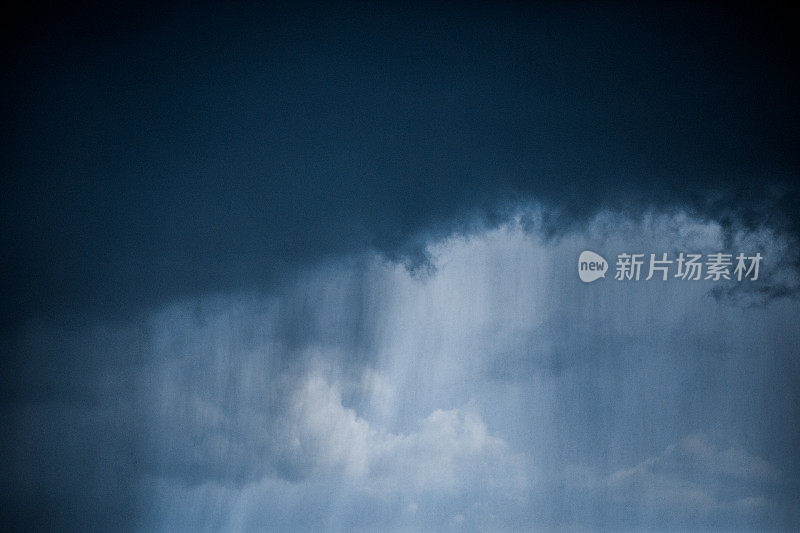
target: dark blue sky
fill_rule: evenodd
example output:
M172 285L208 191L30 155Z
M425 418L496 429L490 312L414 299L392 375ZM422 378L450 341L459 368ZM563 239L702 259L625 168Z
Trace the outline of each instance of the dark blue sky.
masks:
M14 15L1 41L0 100L0 421L7 430L0 449L0 520L22 529L267 530L708 529L793 529L800 525L799 388L797 308L800 111L795 13L747 4L571 3L191 3L166 5L33 2ZM571 269L581 248L618 251L764 251L764 278L743 295L727 285L578 285Z

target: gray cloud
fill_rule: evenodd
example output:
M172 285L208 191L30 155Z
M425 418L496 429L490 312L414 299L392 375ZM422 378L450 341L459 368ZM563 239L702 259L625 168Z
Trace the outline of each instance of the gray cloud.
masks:
M713 251L726 245L724 229L717 222L680 213L652 213L636 219L605 211L580 230L552 239L539 228L546 209L523 208L516 220L488 231L431 242L426 252L436 267L423 276L377 254L354 255L306 269L275 295L232 293L174 302L136 323L82 328L67 335L56 327L32 329L27 349L51 348L71 355L87 349L107 357L67 358L63 369L83 379L61 383L76 390L74 409L55 401L63 391L39 396L38 418L19 407L5 412L17 436L5 445L19 461L7 479L43 480L8 493L42 497L52 489L125 498L128 511L116 519L142 529L492 529L713 527L791 529L799 520L791 502L797 491L797 365L791 300L777 300L760 306L732 305L710 297L713 282L618 282L610 278L586 286L577 279L575 262L581 249L594 249L609 259L620 251ZM784 276L772 258L787 248L778 235L756 231L738 234L735 250L763 251L765 274ZM23 447L28 442L56 442L54 419L79 420L75 408L88 420L77 430L57 434L61 456ZM81 480L91 489L76 487L78 469L99 473ZM107 464L116 464L117 479L98 475Z
M552 208L548 230L555 234L583 224L604 207L638 214L650 208L687 210L719 220L723 226L768 227L797 236L797 73L788 50L796 48L796 35L784 14L724 6L658 6L418 7L290 6L221 8L203 4L169 12L119 6L35 13L4 50L9 74L3 78L4 167L2 231L5 276L0 280L2 323L9 331L31 317L127 316L214 291L272 290L296 269L333 255L374 249L416 267L424 263L427 240L501 224L518 201L538 200Z
M0 520L13 529L483 530L664 528L797 529L798 391L796 304L798 289L798 82L794 17L775 9L709 5L370 6L316 5L223 6L200 2L189 7L32 5L0 39L0 149L0 273L0 421L7 430L0 447ZM574 258L587 247L611 258L620 252L761 251L766 259L758 283L579 283ZM636 477L599 489L564 482L568 467L602 479L634 467Z

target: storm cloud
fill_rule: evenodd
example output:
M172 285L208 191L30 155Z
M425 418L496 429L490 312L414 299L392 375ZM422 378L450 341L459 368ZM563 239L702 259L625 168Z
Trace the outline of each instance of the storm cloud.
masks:
M584 229L553 239L542 228L542 210L530 207L494 230L431 242L427 251L435 268L422 274L373 252L320 264L301 273L280 294L228 293L176 302L130 324L88 327L71 333L80 343L63 344L64 331L33 330L25 344L29 351L44 343L58 346L77 399L63 404L64 391L17 411L16 439L7 439L16 468L38 470L25 444L56 419L86 420L61 436L57 447L67 456L49 460L73 474L78 467L96 474L77 480L45 469L42 485L26 487L34 501L47 501L55 487L71 494L103 493L108 473L96 471L113 464L126 495L123 524L146 529L514 529L659 527L789 528L796 524L797 458L797 336L790 299L745 306L712 297L713 281L617 282L584 286L573 273L578 252L590 245L604 252L643 247L713 250L723 245L725 233L720 224L683 215L653 213L634 219L611 213L598 214ZM736 245L772 255L785 244L767 233L741 233ZM87 345L103 353L84 383ZM767 263L763 274L797 280L793 271L777 272ZM135 354L121 339L132 330L139 338Z
M109 530L792 530L800 526L798 263L798 92L792 16L734 6L452 5L227 5L204 2L190 7L64 6L29 10L3 41L0 223L2 227L1 408L0 518L10 529ZM613 280L614 259L621 253L721 252L763 255L758 281ZM612 262L605 279L581 284L575 262L586 249Z
M586 220L603 207L636 211L654 206L683 208L727 220L797 232L797 73L789 54L794 37L788 17L735 7L543 5L537 8L424 5L234 6L205 3L180 8L65 7L31 13L6 40L6 70L2 100L4 171L2 209L4 323L39 314L71 315L77 311L126 314L177 298L219 290L275 287L288 271L309 261L371 247L419 265L427 238L504 220L519 200L549 203L558 213L550 231Z

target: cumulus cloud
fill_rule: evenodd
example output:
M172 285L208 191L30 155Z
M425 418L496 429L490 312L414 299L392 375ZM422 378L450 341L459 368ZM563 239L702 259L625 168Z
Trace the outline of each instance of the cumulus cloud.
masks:
M310 460L318 468L340 470L347 479L366 490L414 492L434 492L438 490L458 490L473 483L480 483L493 489L520 488L524 485L524 463L520 454L514 454L503 440L489 434L486 425L476 413L455 409L445 410L437 409L420 422L418 431L407 434L394 434L372 426L351 409L344 408L338 387L328 384L320 375L311 375L303 380L292 403L288 433L290 453Z
M9 529L276 530L442 530L798 528L798 344L797 316L800 182L797 178L798 88L794 18L779 10L682 4L445 6L243 5L194 4L164 11L118 5L41 9L36 5L6 38L0 105L2 267L0 279L0 421L8 436L0 440L0 523ZM620 253L762 252L764 261L758 282L614 282L611 277L586 286L575 276L576 257L588 248L611 260ZM564 482L564 465L594 480L596 485Z
M264 529L471 529L708 527L712 525L785 527L798 521L788 502L799 467L791 454L797 372L790 300L775 300L757 307L711 298L712 282L618 282L610 278L587 285L578 280L576 260L581 250L592 249L610 259L620 252L718 251L733 246L765 254L765 275L781 267L770 259L786 245L770 235L745 233L729 244L719 223L681 213L651 213L639 218L606 211L573 232L555 237L544 235L545 208L526 207L510 222L490 230L431 242L427 251L436 268L424 274L371 253L318 263L266 298L257 293L222 293L176 302L149 314L142 323L73 330L74 343L63 344L59 327L41 328L26 342L29 350L93 348L97 367L76 383L90 396L123 406L94 426L131 445L101 461L125 459L143 529ZM35 434L31 421L17 426L21 436ZM127 388L115 387L119 375L128 375ZM120 353L120 338L137 340ZM770 436L744 442L742 435Z

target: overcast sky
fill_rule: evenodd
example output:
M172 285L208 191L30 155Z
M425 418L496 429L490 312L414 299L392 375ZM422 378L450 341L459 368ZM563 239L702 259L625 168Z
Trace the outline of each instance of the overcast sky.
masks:
M545 4L535 6L420 3L266 5L209 3L170 6L32 5L2 38L0 158L0 423L0 522L11 529L187 531L795 530L800 528L799 160L800 129L796 15L737 6ZM614 280L619 253L762 254L758 280ZM576 266L582 250L594 250L611 263L605 278L582 284Z

